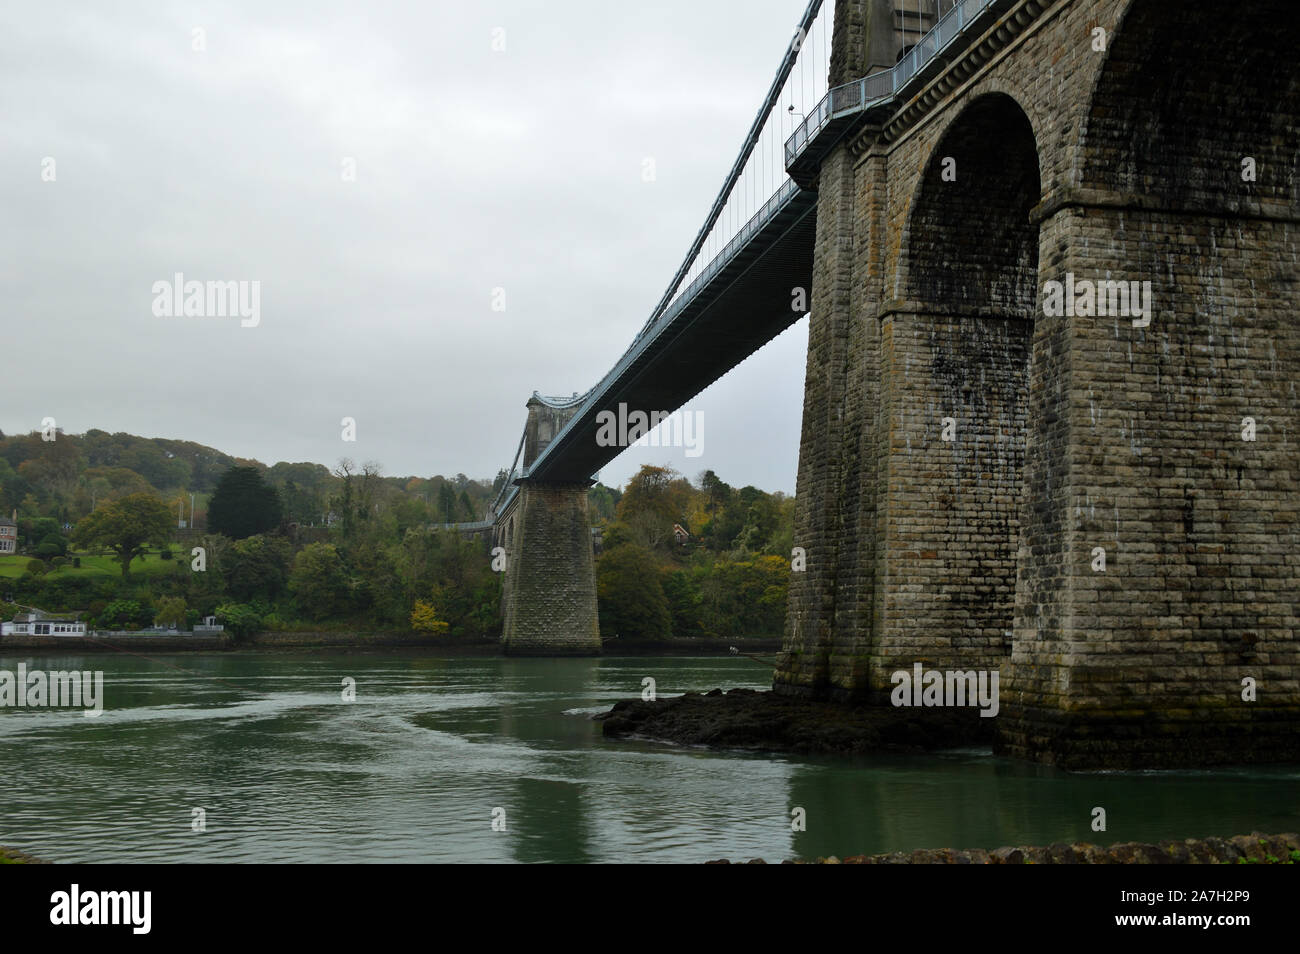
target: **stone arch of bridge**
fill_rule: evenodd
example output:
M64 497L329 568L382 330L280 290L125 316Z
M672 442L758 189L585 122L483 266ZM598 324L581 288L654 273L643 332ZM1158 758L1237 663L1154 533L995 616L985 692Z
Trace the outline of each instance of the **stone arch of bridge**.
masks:
M932 152L914 195L905 235L906 253L900 257L900 278L896 285L909 300L966 308L987 308L1031 314L1037 298L1038 229L1029 214L1041 197L1038 147L1031 121L1018 102L1005 92L994 92L977 97L952 120Z
M882 673L918 662L937 668L997 669L1010 652L1015 606L1029 400L1031 350L1038 282L1039 228L1030 215L1041 199L1039 150L1031 121L1015 98L1001 91L974 97L949 124L929 156L912 199L895 285L901 296L882 315L883 376L894 383L886 394L890 427L909 436L889 448L883 560L882 622L876 638L876 684Z
M1300 129L1294 121L1300 110L1300 24L1293 0L1241 0L1231 5L1189 4L1180 0L1131 0L1108 42L1105 62L1095 81L1080 150L1080 186L1187 207L1243 209L1258 203L1293 206L1300 195L1297 161L1300 151ZM1255 160L1255 182L1243 181L1242 164L1247 157Z

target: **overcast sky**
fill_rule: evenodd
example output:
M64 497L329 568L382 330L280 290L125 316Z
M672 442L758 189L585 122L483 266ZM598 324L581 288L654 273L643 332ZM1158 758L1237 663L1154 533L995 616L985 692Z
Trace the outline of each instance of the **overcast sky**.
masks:
M0 356L0 430L25 433L50 416L69 434L93 428L192 440L265 462L378 460L387 474L491 476L510 463L523 426L528 395L586 392L624 351L670 280L732 162L806 0L660 0L652 5L599 2L409 2L60 3L43 0L0 6ZM703 454L688 459L681 449L631 448L601 472L605 483L621 484L644 462L669 463L691 477L710 467L731 484L794 492L807 334L805 319L690 403L704 419ZM243 328L239 318L156 317L153 286L179 271L187 280L260 281L260 322ZM356 419L356 443L342 441L343 417ZM494 288L505 290L505 311L492 310ZM654 158L655 182L642 181L645 158Z

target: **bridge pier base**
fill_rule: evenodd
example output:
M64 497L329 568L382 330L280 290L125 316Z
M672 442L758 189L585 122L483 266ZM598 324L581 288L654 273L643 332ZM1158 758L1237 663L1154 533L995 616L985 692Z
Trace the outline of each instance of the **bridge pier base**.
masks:
M595 569L587 499L588 483L544 483L521 481L512 537L508 540L505 576L503 648L507 655L544 656L598 655L601 647L597 611Z

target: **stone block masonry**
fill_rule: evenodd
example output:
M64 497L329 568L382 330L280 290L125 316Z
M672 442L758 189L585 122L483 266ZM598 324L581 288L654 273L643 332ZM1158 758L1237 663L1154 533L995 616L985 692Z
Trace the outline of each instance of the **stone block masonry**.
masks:
M780 693L887 703L890 674L920 661L926 668L1001 669L999 750L1073 768L1148 767L1300 759L1300 159L1300 23L1284 0L1248 0L1232 5L1151 0L1023 0L1001 5L996 21L889 116L878 116L831 152L821 169L795 543L807 551L807 571L793 574L785 649L773 686ZM1150 282L1155 302L1149 326L1122 316L1043 312L1042 288L1070 274L1083 279ZM837 83L869 71L879 56L869 1L839 0L833 46Z
M508 655L552 656L600 654L594 555L587 496L590 483L544 483L523 478L517 496L508 511L499 516L493 542L504 549L506 562L502 599L504 652ZM575 406L554 407L535 393L527 402L528 415L522 448L525 472L573 416Z
M514 519L514 538L507 550L503 644L507 655L599 655L601 644L597 614L595 569L587 499L588 484L543 484L523 482Z

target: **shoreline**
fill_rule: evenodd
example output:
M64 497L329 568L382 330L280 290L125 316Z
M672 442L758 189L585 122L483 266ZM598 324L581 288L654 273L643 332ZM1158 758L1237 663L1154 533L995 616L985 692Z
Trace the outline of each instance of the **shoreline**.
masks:
M107 654L120 652L191 653L279 653L421 649L432 650L435 655L451 657L505 657L500 641L474 642L454 642L415 633L384 633L293 631L257 634L236 643L231 636L135 636L121 637L11 636L0 639L0 656L12 655ZM700 638L651 642L612 639L605 642L601 654L589 658L620 656L730 656L730 646L736 646L746 653L775 654L781 650L781 638L761 638L734 640ZM511 657L512 658L574 658L558 656Z
M834 856L812 860L785 860L780 864L865 864L882 865L905 864L1119 864L1127 865L1176 864L1300 864L1300 833L1269 834L1254 832L1248 835L1167 840L1155 843L1123 842L1104 847L1082 842L1034 846L1005 847L989 850L920 849L871 855L850 856L840 859ZM762 858L754 858L744 864L768 864ZM733 864L729 860L719 859L704 864Z
M1092 864L1148 865L1158 864L1300 864L1300 833L1269 834L1253 832L1248 835L1194 838L1155 842L1123 842L1104 847L1085 842L1057 843L1047 846L1020 846L991 849L918 849L869 855L820 857L813 860L787 859L780 864L866 864L870 865L921 864ZM53 864L17 849L0 846L0 864ZM733 862L727 859L710 860L704 864L768 864L762 857L744 862Z

